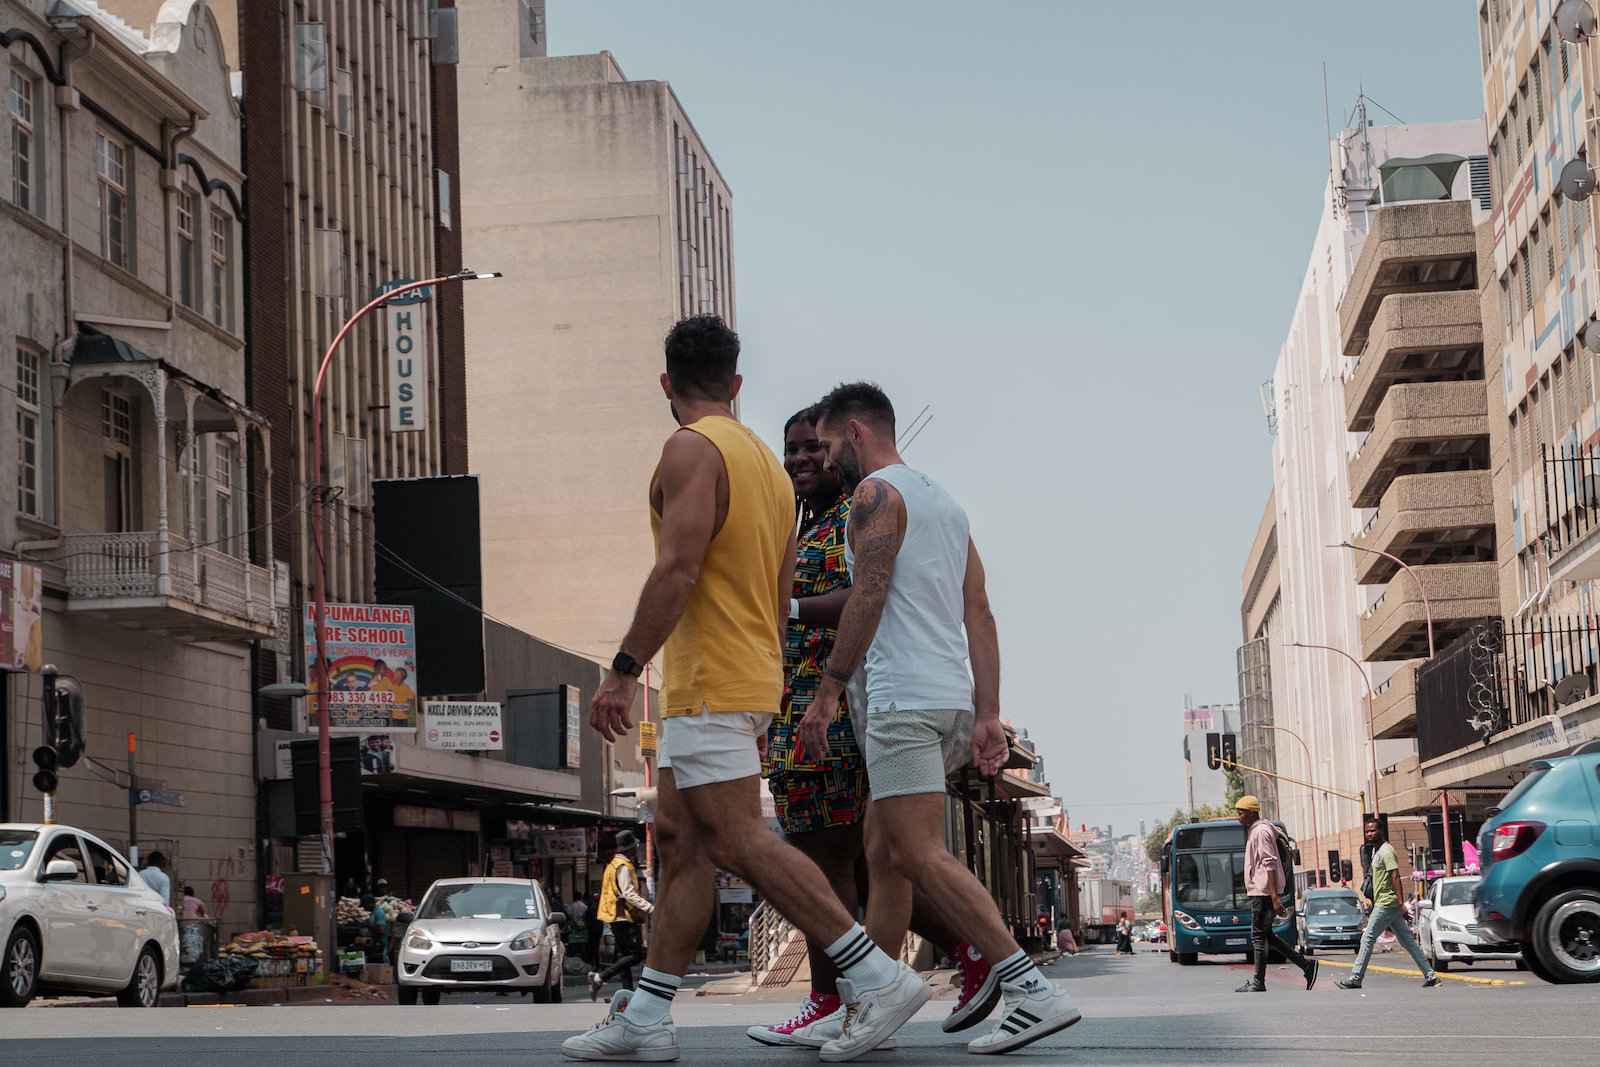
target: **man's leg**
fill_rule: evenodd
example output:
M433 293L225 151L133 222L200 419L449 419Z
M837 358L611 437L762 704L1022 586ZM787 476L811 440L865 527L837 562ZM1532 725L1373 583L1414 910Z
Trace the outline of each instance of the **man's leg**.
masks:
M810 832L787 834L783 838L819 867L840 903L853 918L858 912L859 902L855 871L857 861L863 849L863 825L859 822L852 825L830 827ZM839 971L825 951L827 946L808 936L806 942L811 974L811 988L814 993L828 995L835 994Z
M897 868L889 843L889 836L878 801L874 798L869 807L866 830L866 851L869 876L866 915L866 927L876 943L889 955L896 957L900 954L908 925L912 920L914 904L913 882Z
M1423 974L1425 980L1430 981L1434 978L1434 971L1421 950L1413 935L1409 925L1404 918L1403 912L1396 908L1394 919L1390 922L1390 927L1394 932L1397 940L1406 950Z
M623 976L623 988L633 989L632 969L639 961L639 947L636 924L618 921L611 924L614 940L615 955L613 963L599 974L593 984L603 985L619 975Z
M1356 960L1349 978L1340 984L1358 984L1362 981L1378 939L1384 927L1381 920L1385 909L1374 908L1369 917L1362 939Z
M1281 954L1284 958L1305 972L1311 967L1311 962L1297 950L1293 944L1287 943L1279 937L1273 928L1273 923L1276 917L1271 908L1271 903L1269 899L1268 907L1267 934L1271 947Z
M651 969L677 975L684 974L712 917L715 871L692 827L693 818L680 791L676 787L674 774L669 768L660 775L654 836L661 855L661 882L654 910L652 936L646 962Z
M1272 911L1269 897L1249 897L1252 913L1251 946L1254 959L1254 983L1259 986L1264 986L1271 926Z

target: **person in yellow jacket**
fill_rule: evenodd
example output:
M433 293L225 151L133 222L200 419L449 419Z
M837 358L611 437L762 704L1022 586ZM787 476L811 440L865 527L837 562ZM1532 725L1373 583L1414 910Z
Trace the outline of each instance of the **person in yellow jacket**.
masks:
M623 988L632 990L634 986L633 968L644 961L640 929L642 923L654 910L650 901L640 892L637 868L638 838L632 831L624 829L617 834L615 854L604 871L597 914L599 920L610 925L615 944L615 962L605 971L592 971L589 976L590 1000L597 1000L605 984L620 974Z

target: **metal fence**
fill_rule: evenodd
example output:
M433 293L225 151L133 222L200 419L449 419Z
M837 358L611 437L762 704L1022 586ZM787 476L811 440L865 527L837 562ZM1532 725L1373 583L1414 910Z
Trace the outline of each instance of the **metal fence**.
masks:
M1583 538L1600 523L1600 457L1577 445L1550 446L1540 445L1543 468L1544 511L1552 553L1560 552Z
M1557 709L1594 693L1600 680L1600 620L1587 616L1561 616L1522 621L1508 625L1498 620L1477 626L1417 670L1418 753L1422 761L1487 740L1496 733L1555 713Z

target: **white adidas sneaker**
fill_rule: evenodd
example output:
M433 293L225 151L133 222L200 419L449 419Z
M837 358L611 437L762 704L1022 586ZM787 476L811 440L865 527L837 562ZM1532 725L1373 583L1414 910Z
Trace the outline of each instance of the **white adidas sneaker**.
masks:
M679 1057L679 1049L674 1026L669 1015L662 1022L648 1026L637 1026L623 1017L630 995L629 991L621 990L613 995L607 1015L587 1032L566 1039L562 1044L562 1053L567 1058L580 1061L657 1062L676 1061Z
M1019 984L1003 984L1004 1009L1000 1020L990 1033L969 1043L968 1051L975 1054L1002 1054L1018 1049L1081 1022L1082 1015L1075 1007L1069 994L1050 983L1034 979L1030 986Z
M842 1062L852 1060L879 1047L930 999L932 992L920 975L902 962L898 964L897 978L871 990L857 991L848 979L838 979L839 994L846 1004L840 1035L824 1044L820 1051L820 1059L826 1062Z

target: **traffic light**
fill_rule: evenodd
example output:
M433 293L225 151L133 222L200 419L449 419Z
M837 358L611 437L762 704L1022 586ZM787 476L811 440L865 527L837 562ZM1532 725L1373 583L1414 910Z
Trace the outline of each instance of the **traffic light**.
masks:
M34 750L33 759L38 769L32 779L35 787L41 794L52 795L58 786L58 777L56 773L57 761L55 750L47 745L41 745Z
M1354 879L1354 871L1352 859L1347 858L1341 859L1340 872L1342 881L1349 882Z
M1237 739L1235 733L1223 733L1221 737L1221 762L1231 767L1237 763Z
M1207 756L1207 765L1209 769L1221 769L1221 737L1219 733L1212 732L1206 734Z
M1327 854L1329 863L1329 871L1332 872L1334 878L1338 878L1341 867L1340 853L1338 849L1329 849Z

